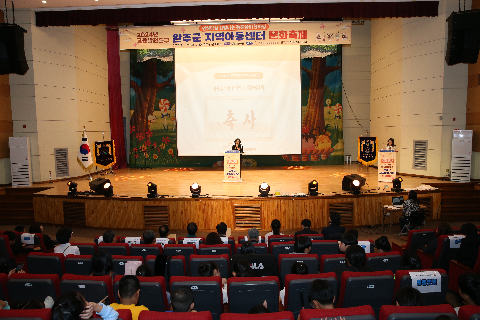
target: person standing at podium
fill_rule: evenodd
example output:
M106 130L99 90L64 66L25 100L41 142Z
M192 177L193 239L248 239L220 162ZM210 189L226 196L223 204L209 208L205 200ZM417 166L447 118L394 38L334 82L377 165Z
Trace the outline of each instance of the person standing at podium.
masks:
M234 142L234 145L232 145L232 150L237 150L241 152L239 153L243 153L243 146L241 145L241 141L238 137Z

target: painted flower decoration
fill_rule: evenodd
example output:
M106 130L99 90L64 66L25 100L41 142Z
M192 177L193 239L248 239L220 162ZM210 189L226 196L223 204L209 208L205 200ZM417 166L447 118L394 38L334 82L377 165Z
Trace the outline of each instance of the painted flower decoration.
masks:
M334 112L337 114L343 113L342 112L343 109L341 104L337 103L334 107Z
M164 144L168 144L170 141L169 137L164 137L163 136L162 141Z
M158 159L158 155L157 154L153 154L153 159L156 159L154 160Z
M162 112L167 112L170 106L169 100L167 99L160 99L159 104L159 110Z
M173 149L169 149L168 152L172 157L174 154Z
M165 143L162 143L160 146L161 149L165 149L166 146Z

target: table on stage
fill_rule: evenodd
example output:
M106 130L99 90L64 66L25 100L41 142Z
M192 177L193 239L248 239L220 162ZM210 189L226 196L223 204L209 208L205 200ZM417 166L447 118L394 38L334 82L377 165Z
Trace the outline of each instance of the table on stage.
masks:
M391 229L392 225L392 217L394 214L398 222L399 217L403 214L403 206L402 206L383 205L382 225L382 232L384 229L384 222L386 217L388 216L390 220L389 222L390 228L390 234L392 233Z

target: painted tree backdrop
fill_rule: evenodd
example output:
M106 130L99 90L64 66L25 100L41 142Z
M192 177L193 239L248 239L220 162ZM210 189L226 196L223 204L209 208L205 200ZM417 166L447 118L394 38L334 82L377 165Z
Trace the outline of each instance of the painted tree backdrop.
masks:
M174 64L174 49L159 49L157 50L131 50L130 63L131 72L130 77L131 96L130 105L131 112L130 127L131 142L129 167L200 167L223 166L222 157L178 157L176 147L175 93ZM301 46L302 128L302 154L296 155L262 156L244 156L242 161L244 166L275 166L343 164L343 122L341 70L342 64L341 46Z

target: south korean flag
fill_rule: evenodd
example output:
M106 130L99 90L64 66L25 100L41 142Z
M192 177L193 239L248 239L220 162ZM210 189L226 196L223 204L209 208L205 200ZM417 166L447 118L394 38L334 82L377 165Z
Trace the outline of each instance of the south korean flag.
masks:
M84 129L83 136L81 142L81 143L77 157L77 160L81 167L85 170L89 170L93 165L92 155L91 152L86 133Z

